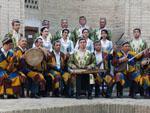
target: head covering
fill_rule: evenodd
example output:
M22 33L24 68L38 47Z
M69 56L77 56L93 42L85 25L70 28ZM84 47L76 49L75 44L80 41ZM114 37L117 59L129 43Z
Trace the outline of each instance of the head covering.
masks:
M124 39L121 44L122 47L124 44L129 44L129 40L128 42L126 39Z
M9 42L12 43L13 41L11 37L10 37L7 33L2 41L2 44L5 44Z

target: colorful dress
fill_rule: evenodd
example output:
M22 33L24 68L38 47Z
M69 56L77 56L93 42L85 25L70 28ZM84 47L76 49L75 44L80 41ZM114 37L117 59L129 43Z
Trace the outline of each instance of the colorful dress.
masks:
M19 95L20 93L21 78L20 74L17 69L16 67L15 69L15 63L16 65L14 53L12 51L8 51L8 52L5 56L4 51L4 50L2 47L0 50L0 95L5 95L3 94L12 95Z
M80 50L78 50L74 52L70 57L68 63L68 65L70 68L75 67L78 69L79 68L80 69L81 67L81 69L89 67L94 68L96 65L96 59L94 55L88 50L86 50L86 51L83 56L82 54L81 56L82 52L81 54Z
M116 77L116 81L121 83L121 85L124 85L125 84L125 80L127 80L127 79L131 81L135 81L136 83L140 83L139 82L141 75L139 70L137 70L136 65L135 66L137 60L142 56L140 55L136 57L130 61L129 61L126 63L121 63L120 64L119 59L123 59L125 56L124 57L125 53L122 51L119 52L117 52L117 61L115 65ZM136 55L136 53L132 51L129 51L127 54L127 58L130 59ZM122 68L120 71L119 67L122 66L126 68Z
M87 71L89 71L88 69L92 69L92 68L94 69L96 65L96 59L94 55L90 51L86 50L84 51L86 52L82 52L79 50L75 51L70 57L68 63L68 67L72 69L72 68L75 69L87 69ZM84 92L88 91L88 97L92 95L92 86L90 82L94 78L93 75L89 74L88 74L84 76L81 74L83 73L79 74L77 77L76 75L76 95L77 99L79 97L81 92L84 91ZM82 76L79 76L80 74Z
M102 88L102 92L101 92L103 96L111 96L113 84L115 83L114 77L110 74L111 65L110 65L112 57L112 56L104 52L99 52L98 54L95 50L94 54L96 57L96 67L99 69L105 70L105 72L99 72L95 77L95 96L99 96L100 92L100 84Z
M16 56L18 64L16 65L19 72L25 74L26 76L27 77L33 80L31 81L34 82L39 85L38 88L40 85L40 90L45 90L45 86L46 80L45 82L44 75L42 73L41 69L43 69L43 66L42 68L40 63L38 66L32 67L34 66L29 66L26 62L24 58L21 57L25 54L25 50L24 52L22 48L21 50L21 47L17 46L14 51L14 53ZM35 92L38 93L38 90Z
M130 44L132 51L136 51L134 52L138 53L142 51L147 48L147 43L141 38L137 39L132 39L130 43Z
M54 92L60 88L60 84L59 83L61 82L59 82L61 79L62 78L65 84L67 84L71 77L70 73L67 72L67 66L66 68L67 64L65 63L67 63L64 53L60 52L59 54L56 54L55 51L52 51L50 54L50 56L48 60L48 74L47 72L48 76L50 76L52 78L53 82L53 90Z

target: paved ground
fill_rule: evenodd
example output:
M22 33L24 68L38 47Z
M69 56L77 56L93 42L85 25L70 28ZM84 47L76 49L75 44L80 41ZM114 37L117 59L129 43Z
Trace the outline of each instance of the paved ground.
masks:
M107 99L101 98L89 100L88 99L84 99L76 100L78 99L60 98L48 98L34 99L26 98L24 99L10 99L0 100L0 113L150 113L150 99L128 99L130 98L119 99L115 98L111 99Z

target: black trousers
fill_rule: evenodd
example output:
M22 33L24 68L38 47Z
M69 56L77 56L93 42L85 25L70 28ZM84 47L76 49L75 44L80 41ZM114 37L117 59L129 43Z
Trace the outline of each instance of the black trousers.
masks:
M89 80L90 79L89 75L77 75L76 78L76 93L78 96L82 94L86 94L86 92L88 92L88 96L91 96L92 94L92 85L90 85Z

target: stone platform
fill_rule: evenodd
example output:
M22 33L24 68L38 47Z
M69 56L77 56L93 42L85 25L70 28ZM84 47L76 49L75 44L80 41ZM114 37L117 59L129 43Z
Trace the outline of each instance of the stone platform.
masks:
M150 99L131 99L127 98L119 99L115 98L111 99L107 99L101 98L89 100L88 99L84 99L76 100L78 99L60 98L48 98L34 99L26 98L24 99L10 99L0 100L0 113L150 113Z

